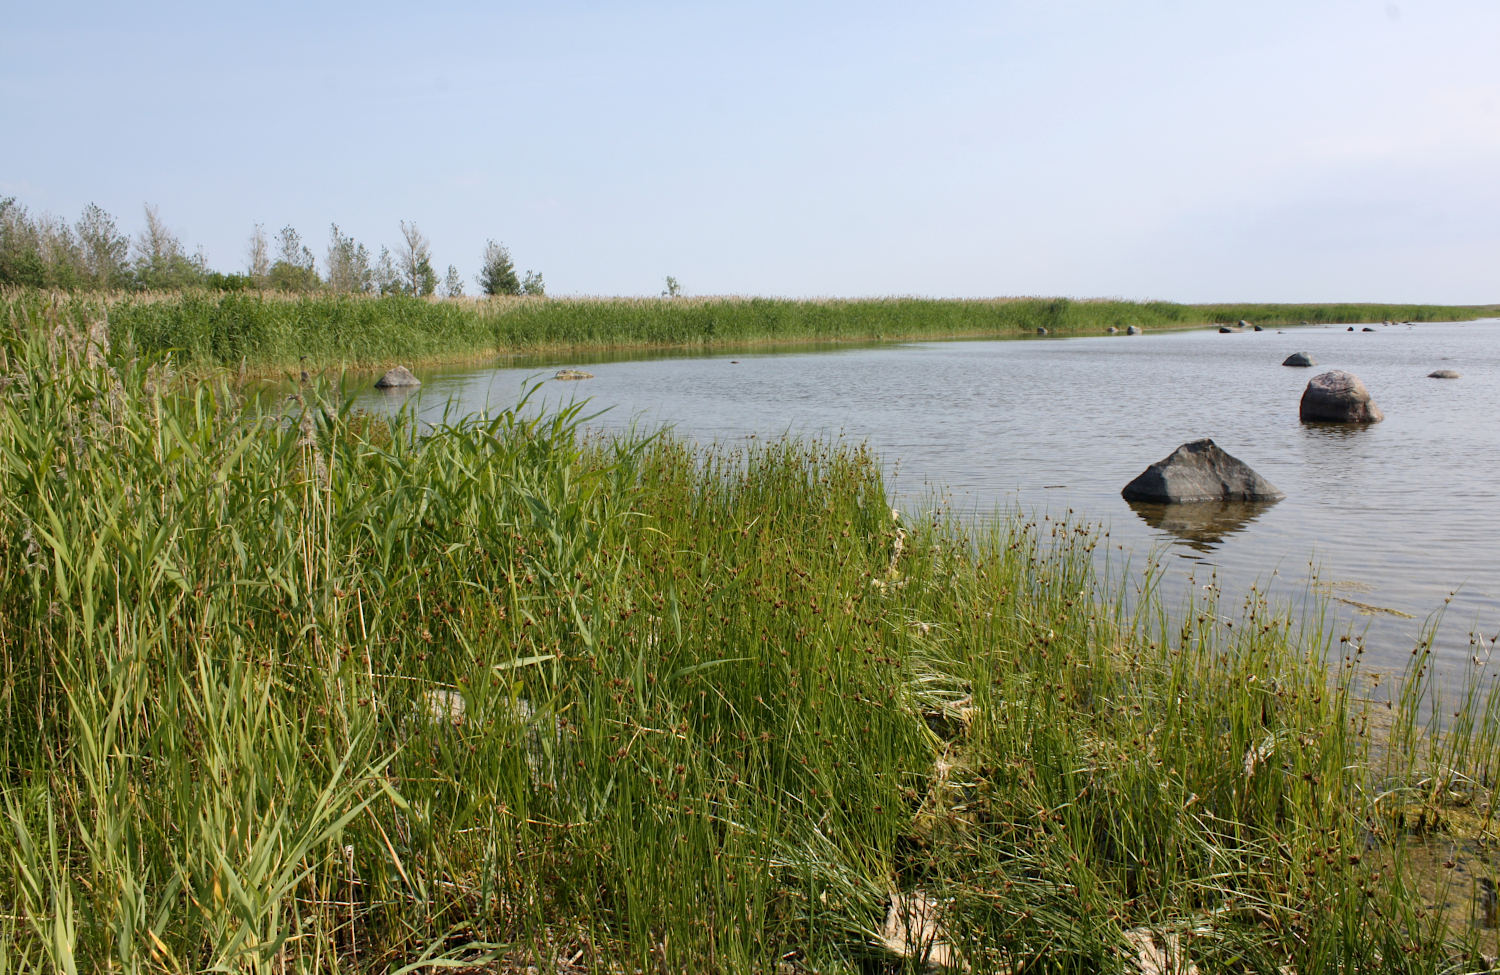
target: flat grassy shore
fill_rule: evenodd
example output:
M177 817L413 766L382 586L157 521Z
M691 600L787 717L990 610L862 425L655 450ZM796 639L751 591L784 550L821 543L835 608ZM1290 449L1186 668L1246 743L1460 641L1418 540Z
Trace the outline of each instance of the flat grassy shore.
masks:
M149 355L175 354L180 364L194 368L242 368L262 374L296 369L304 355L314 370L384 367L397 363L460 361L502 354L570 353L649 349L707 349L804 342L899 340L1034 335L1040 327L1056 335L1100 333L1111 327L1181 328L1247 319L1258 324L1457 320L1500 313L1498 308L1359 304L1281 305L1187 305L1162 302L1051 299L935 300L900 298L866 300L698 299L432 299L325 295L307 296L203 293L65 299L107 315L112 341Z
M517 408L418 434L409 417L376 422L309 387L269 414L221 383L183 382L159 362L119 347L83 306L14 301L0 347L0 970L76 972L778 972L1201 972L1472 971L1497 950L1484 856L1494 842L1498 698L1474 691L1434 706L1423 644L1386 705L1364 702L1359 647L1248 592L1178 608L1108 590L1090 572L1100 537L1084 525L1011 519L975 534L940 511L891 511L877 461L856 444L790 441L728 450L668 439L586 439L577 413ZM1428 712L1445 716L1441 737L1422 724Z

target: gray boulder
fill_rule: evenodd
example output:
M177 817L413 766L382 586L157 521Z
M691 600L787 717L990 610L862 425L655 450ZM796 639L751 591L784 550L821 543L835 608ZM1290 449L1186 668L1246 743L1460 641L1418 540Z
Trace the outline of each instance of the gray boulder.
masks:
M1303 422L1364 423L1380 422L1384 414L1372 400L1369 391L1357 377L1347 372L1333 370L1313 377L1309 382L1300 401L1299 415Z
M1254 332L1258 332L1265 331L1263 327L1259 325L1252 326Z
M1311 367L1316 365L1316 360L1306 352L1297 352L1287 357L1282 364L1291 367Z
M1205 438L1182 445L1167 457L1151 465L1121 491L1125 500L1164 503L1189 503L1211 501L1269 501L1282 499L1285 495L1241 461L1226 453L1210 439Z
M1039 326L1036 329L1036 334L1040 336L1044 336L1048 334L1048 331L1045 327Z
M1242 319L1238 321L1238 327L1243 328L1248 328L1252 327L1251 323L1246 320Z
M1139 326L1131 325L1127 329L1127 335L1141 335L1143 330Z
M405 367L398 365L388 371L375 383L375 387L383 389L420 386L421 382Z
M1231 327L1227 326L1220 326L1218 330L1219 334L1228 334L1232 333L1237 330Z
M1439 369L1428 374L1428 378L1449 379L1459 379L1461 374L1454 370L1448 369Z

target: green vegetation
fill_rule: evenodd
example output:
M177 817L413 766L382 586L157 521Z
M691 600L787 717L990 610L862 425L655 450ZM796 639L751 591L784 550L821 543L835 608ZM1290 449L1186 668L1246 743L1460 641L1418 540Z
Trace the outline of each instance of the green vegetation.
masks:
M223 386L183 383L108 338L142 334L147 302L112 307L13 298L0 331L0 896L0 953L8 970L403 972L441 965L548 971L902 971L932 960L989 972L1111 970L1144 953L1211 972L1454 971L1496 950L1494 929L1472 926L1476 888L1417 856L1427 846L1492 840L1499 698L1474 691L1450 707L1428 700L1424 646L1387 710L1358 700L1358 650L1250 596L1231 622L1212 602L1169 615L1148 594L1130 612L1090 574L1096 536L1075 524L1011 521L973 537L940 513L894 517L874 458L854 445L785 442L731 452L664 439L598 441L580 435L581 414L516 409L418 434L411 418L374 422L305 388L279 413L260 413ZM451 306L411 300L341 307L474 317ZM236 309L227 299L170 298L164 309ZM341 306L256 299L251 314ZM1445 738L1429 733L1418 715L1455 712Z
M463 294L462 278L454 264L449 266L440 290L428 240L414 222L400 221L401 242L394 254L384 246L372 262L370 251L332 223L326 258L326 276L319 276L314 255L293 226L284 226L276 235L277 253L274 260L263 225L256 224L249 239L246 273L226 273L210 269L202 252L190 255L150 204L144 208L146 227L132 240L117 229L114 217L95 204L88 205L74 226L48 213L33 217L14 197L0 197L0 288L42 288L69 292L174 291L201 289L216 292L262 291L295 294L327 293L459 297ZM528 270L524 279L517 279L512 268L496 294L543 295L542 273ZM485 253L485 271L480 280L489 279L492 253L498 246L491 242ZM510 268L509 252L502 247L506 267Z
M176 353L185 365L200 367L292 367L305 355L321 366L363 366L504 352L574 351L650 347L713 347L805 341L853 341L1032 335L1041 327L1053 334L1101 333L1110 327L1177 328L1246 318L1269 325L1299 322L1428 321L1479 317L1497 310L1435 306L1335 305L1270 305L1198 306L1160 302L1078 301L1063 299L937 300L902 298L870 300L696 299L511 299L428 301L399 296L225 294L190 292L178 294L120 297L107 305L112 338L153 354Z

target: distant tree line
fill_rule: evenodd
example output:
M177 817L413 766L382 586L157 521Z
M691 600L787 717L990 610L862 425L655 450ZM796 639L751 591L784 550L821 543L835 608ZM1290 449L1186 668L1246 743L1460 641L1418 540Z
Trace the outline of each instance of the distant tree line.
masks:
M145 206L145 228L133 238L120 231L113 216L92 202L73 225L48 213L34 217L13 197L0 197L0 285L82 291L210 289L224 291L262 290L455 297L464 295L464 278L452 263L440 280L433 266L429 242L414 222L400 221L401 239L394 251L382 245L377 255L332 224L321 274L314 254L293 226L285 226L270 239L259 223L250 236L245 270L226 273L210 269L201 250L190 254L166 226L153 205ZM492 240L487 243L476 284L484 295L545 295L542 273L529 270L518 276L508 248Z

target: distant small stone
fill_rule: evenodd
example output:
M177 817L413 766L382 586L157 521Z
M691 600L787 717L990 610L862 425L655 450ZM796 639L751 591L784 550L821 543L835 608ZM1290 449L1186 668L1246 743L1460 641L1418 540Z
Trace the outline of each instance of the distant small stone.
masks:
M1364 332L1373 332L1376 330L1371 327L1365 327L1361 330Z
M1315 359L1307 353L1303 352L1297 352L1287 357L1282 363L1284 366L1297 367L1311 367L1317 364Z
M1179 503L1213 501L1268 501L1282 499L1285 495L1241 461L1226 453L1210 439L1206 438L1182 445L1167 457L1151 465L1121 491L1126 500L1165 503Z
M1242 319L1238 321L1238 327L1243 328L1248 328L1253 326L1246 320Z
M1257 325L1252 326L1254 332L1259 332L1264 331L1263 327L1257 324Z
M1357 377L1347 372L1333 370L1314 377L1309 382L1300 401L1299 415L1302 422L1373 423L1383 420L1383 413L1372 400L1369 391Z
M554 374L553 380L570 381L584 380L594 378L593 374L584 371L572 369L563 369Z
M1036 329L1036 335L1044 336L1048 334L1048 330L1044 327L1038 326Z
M1110 326L1106 329L1106 333L1112 335L1117 334L1119 330L1116 326Z
M1221 334L1229 334L1237 330L1227 326L1222 326L1217 330Z
M1141 327L1134 325L1130 325L1127 329L1127 335L1138 335L1142 334L1143 330Z
M1354 332L1355 328L1351 325L1346 328L1346 331L1350 332Z
M383 389L420 386L421 382L405 367L399 365L387 371L376 383L374 387Z
M1428 378L1447 379L1456 379L1461 378L1457 371L1449 369L1439 369L1428 374Z

